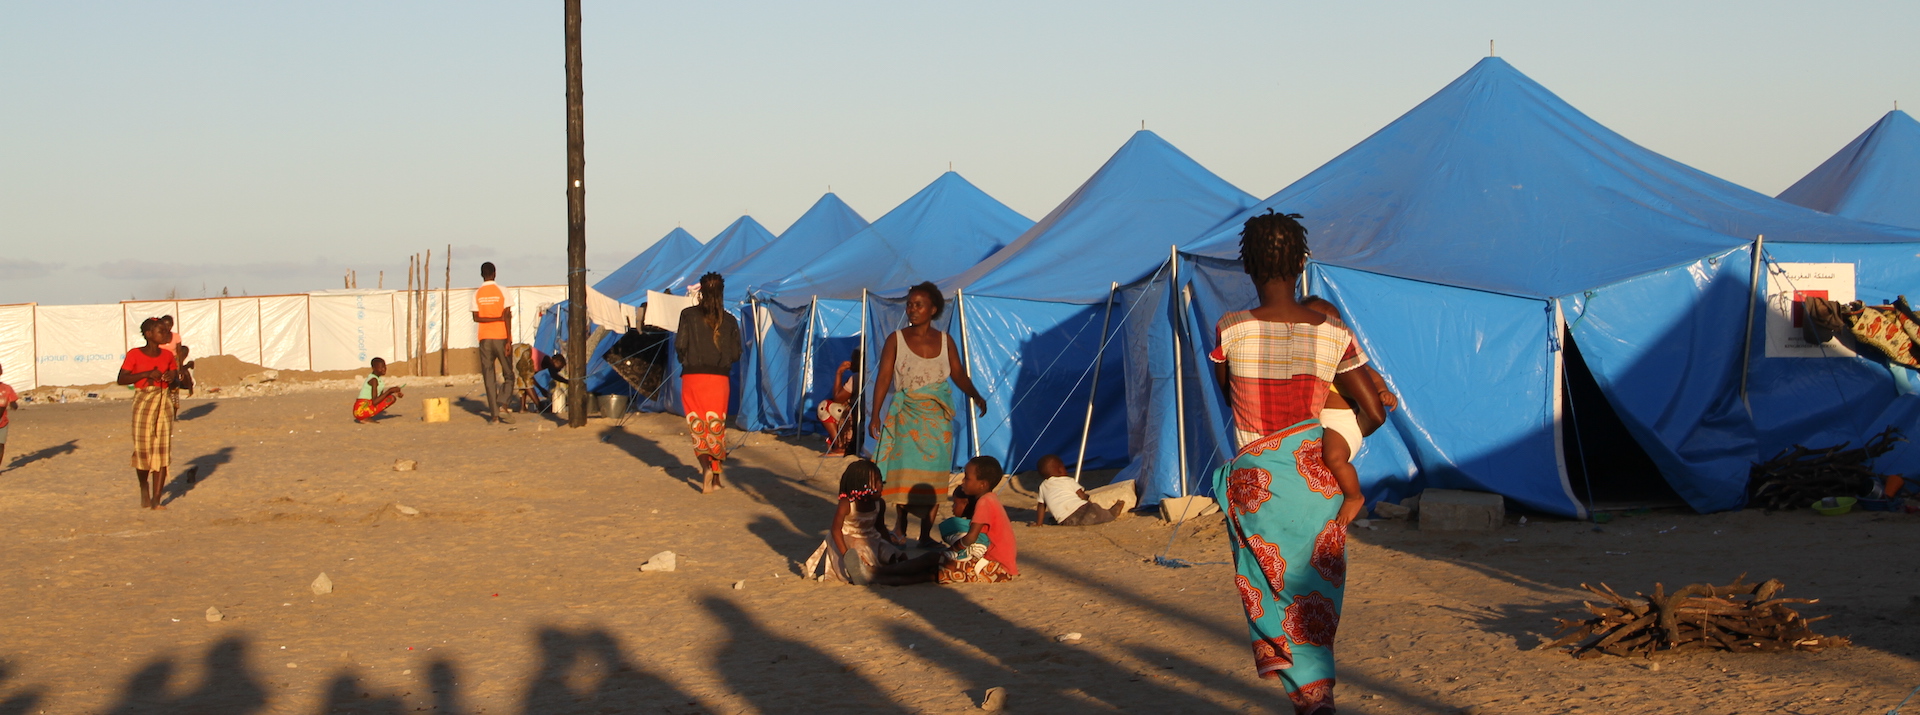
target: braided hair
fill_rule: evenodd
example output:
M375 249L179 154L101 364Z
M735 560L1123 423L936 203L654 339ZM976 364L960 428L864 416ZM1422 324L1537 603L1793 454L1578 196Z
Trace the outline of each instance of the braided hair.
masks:
M1246 221L1241 232L1241 257L1243 268L1257 286L1275 279L1297 279L1304 270L1306 261L1311 255L1306 238L1308 230L1298 222L1301 214L1281 214L1269 209L1266 213L1254 216Z
M698 303L704 313L705 321L711 329L712 338L717 346L718 334L724 313L724 278L716 272L708 272L701 276L699 283L701 294Z

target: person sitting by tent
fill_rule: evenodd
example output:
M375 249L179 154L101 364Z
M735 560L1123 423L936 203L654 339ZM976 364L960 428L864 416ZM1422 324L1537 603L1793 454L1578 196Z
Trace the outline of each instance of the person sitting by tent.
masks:
M1321 425L1330 433L1323 441L1323 458L1328 468L1343 482L1348 479L1358 481L1357 471L1351 464L1351 458L1359 452L1363 439L1362 430L1355 411L1348 401L1343 397L1337 384L1331 384L1320 415ZM1364 380L1377 395L1383 410L1390 411L1397 407L1397 397L1387 386L1369 362L1358 367ZM1301 300L1301 304L1336 321L1344 320L1338 310L1331 302L1317 296L1309 296Z
M1069 476L1063 461L1058 455L1048 454L1039 459L1038 467L1043 479L1038 489L1039 501L1033 526L1042 526L1050 513L1057 524L1064 526L1078 526L1103 524L1116 520L1127 504L1123 501L1115 501L1110 508L1103 508L1091 502L1087 494L1073 477Z
M557 354L544 357L546 365L545 370L550 381L548 392L550 408L555 415L564 417L566 413L567 395L570 388L570 380L564 376L564 372L567 362L564 355Z
M1017 577L1017 548L1008 517L994 493L1005 472L997 458L982 455L967 461L960 490L969 499L962 513L955 514L969 519L969 527L964 536L946 544L951 551L968 551L976 542L989 544L979 561L959 561L948 558L942 559L936 579L941 584L962 583L1005 582Z
M538 410L537 388L534 379L538 372L542 357L539 351L525 343L514 343L511 348L514 383L513 384L517 405L517 412L530 413Z
M879 469L872 461L861 459L848 464L842 475L835 513L827 538L804 565L803 573L810 576L818 572L822 577L862 585L873 583L902 584L930 580L932 559L923 559L923 565L902 567L910 558L886 527L886 506L879 496L882 479Z
M859 412L856 408L860 377L861 350L856 346L851 357L837 368L834 379L834 393L832 397L821 402L817 409L817 416L827 430L828 449L821 456L846 456L851 450L850 446L856 433Z
M381 414L403 396L401 388L386 386L387 365L383 358L376 357L371 360L369 378L364 382L352 407L353 418L356 423L364 423Z

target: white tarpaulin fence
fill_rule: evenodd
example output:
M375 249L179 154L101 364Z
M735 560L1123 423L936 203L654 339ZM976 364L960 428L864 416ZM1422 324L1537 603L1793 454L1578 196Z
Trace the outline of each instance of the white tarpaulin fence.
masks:
M473 289L434 290L423 295L400 290L349 290L278 296L127 302L111 305L45 306L26 304L0 306L0 379L22 391L41 387L113 383L125 352L144 343L138 328L146 318L172 314L183 344L191 348L191 358L226 355L271 369L332 371L364 368L374 356L396 361L420 350L423 323L426 352L440 351L443 330L447 349L477 348L477 325L471 321ZM565 300L566 286L505 287L513 312L512 330L516 342L531 342L537 327L539 307Z

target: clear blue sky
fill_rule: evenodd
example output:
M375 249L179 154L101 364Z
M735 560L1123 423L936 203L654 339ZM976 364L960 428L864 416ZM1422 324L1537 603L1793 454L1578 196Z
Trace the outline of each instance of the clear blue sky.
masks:
M1496 38L1500 55L1603 123L1650 148L1765 193L1778 193L1904 98L1920 110L1920 3L1694 2L1051 2L585 2L585 57L590 267L602 275L680 223L704 240L745 212L778 233L829 186L872 220L952 165L1012 208L1038 219L1098 166L1142 121L1224 177L1258 196L1269 195L1384 125L1470 67ZM350 267L369 288L382 268L392 288L410 252L455 245L455 285L474 285L476 261L494 259L507 283L560 283L564 265L564 125L561 2L44 2L0 1L0 302L82 303L245 290L253 294L335 288Z

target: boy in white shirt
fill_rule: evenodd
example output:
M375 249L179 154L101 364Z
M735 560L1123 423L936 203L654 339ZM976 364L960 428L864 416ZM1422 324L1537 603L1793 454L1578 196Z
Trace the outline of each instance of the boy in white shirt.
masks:
M1057 524L1065 526L1082 526L1103 524L1115 520L1126 505L1118 501L1110 508L1103 508L1089 501L1087 494L1068 473L1062 460L1056 455L1049 454L1040 459L1038 466L1044 478L1038 489L1039 498L1034 526L1042 526L1050 513Z

